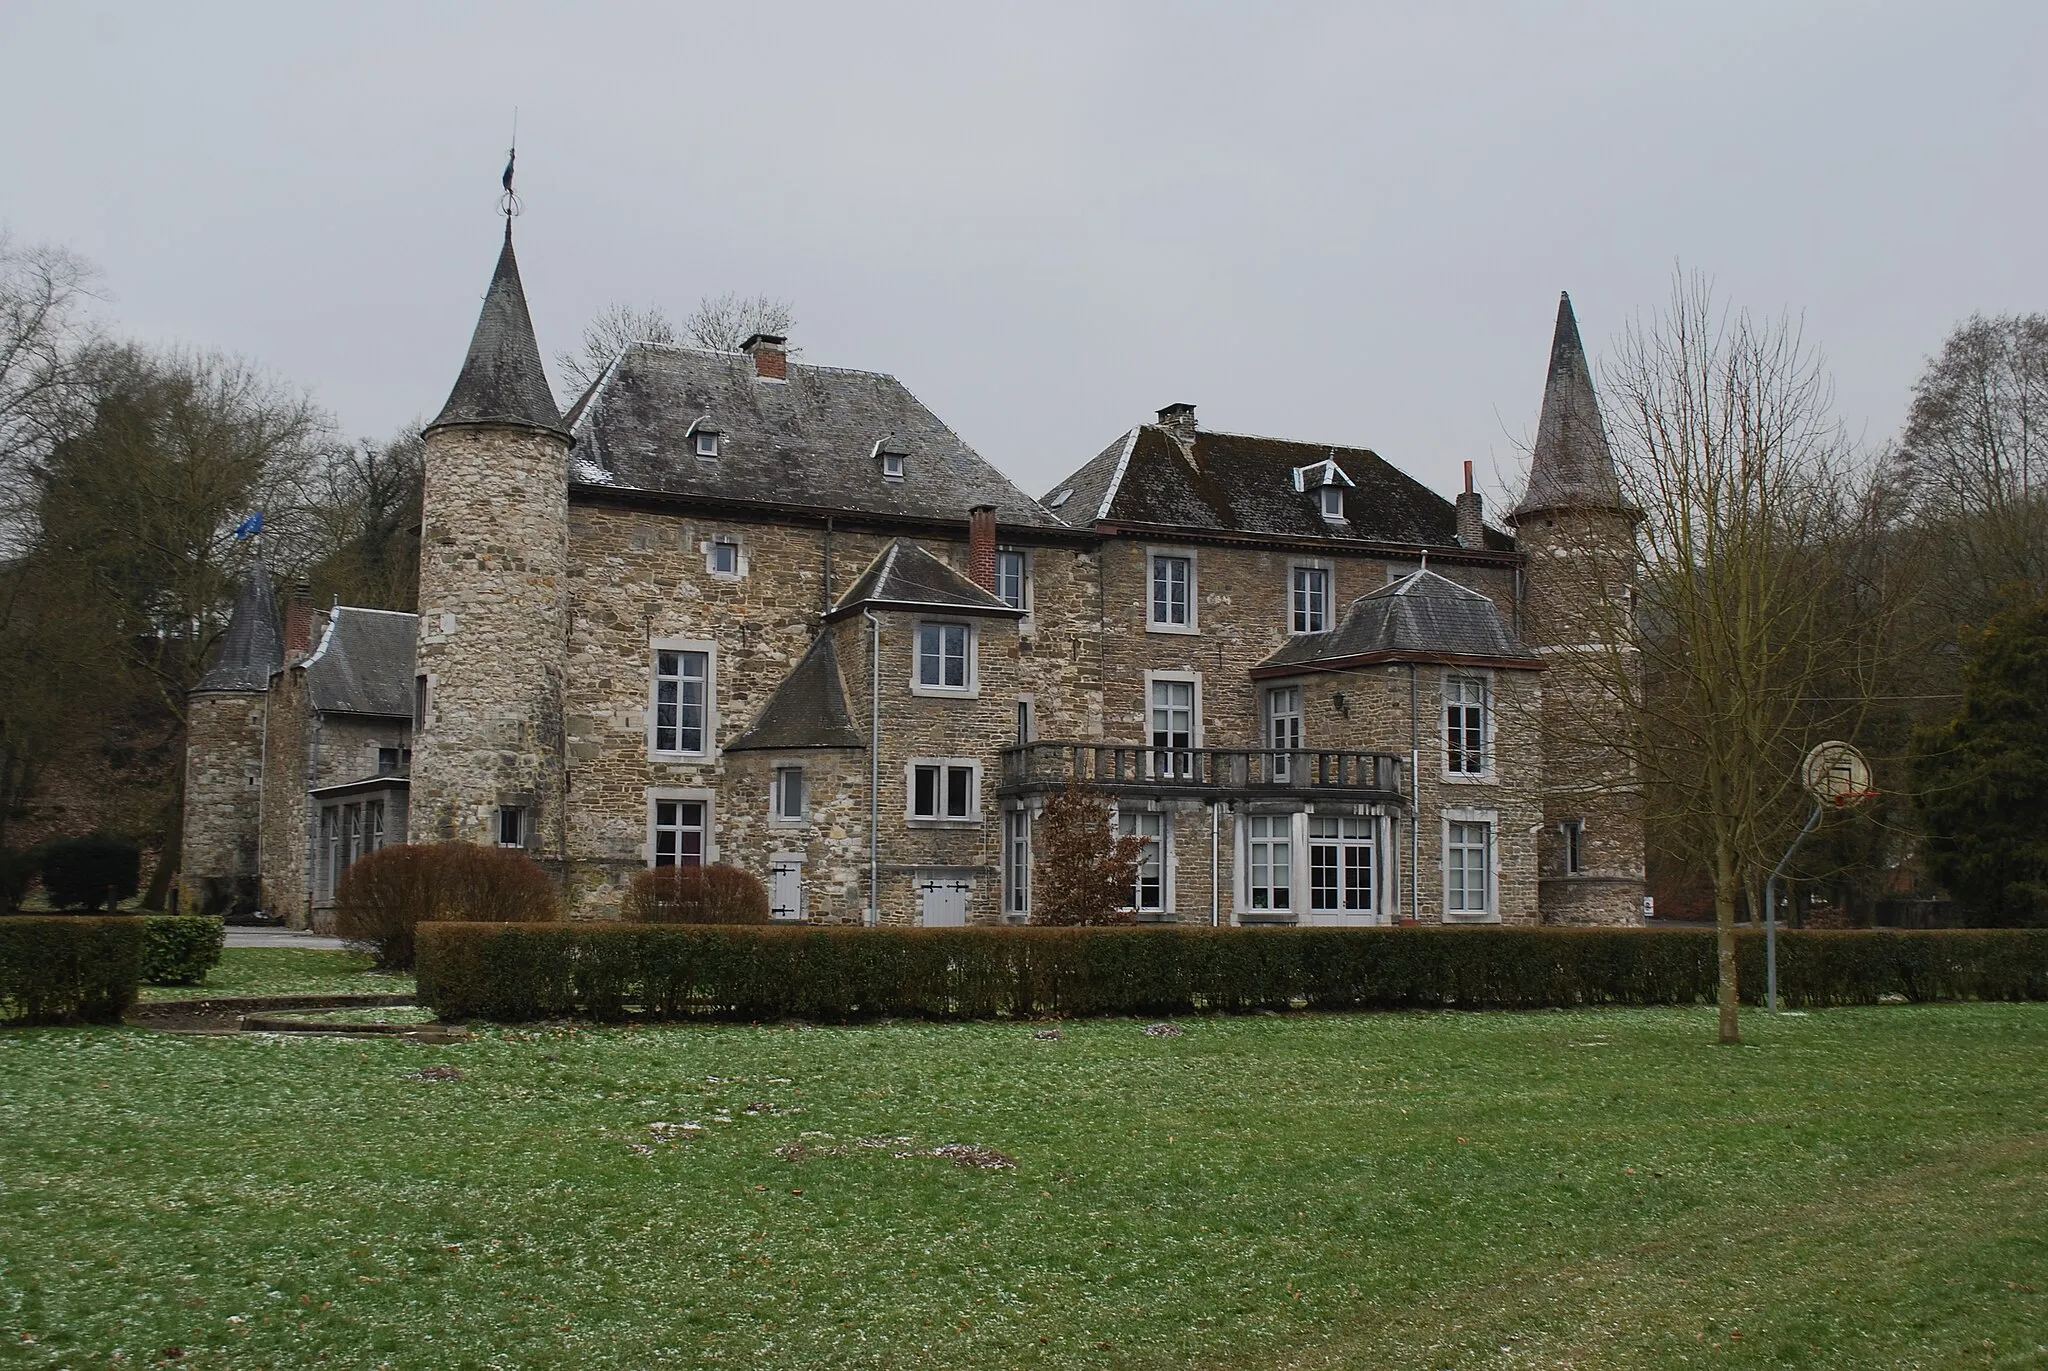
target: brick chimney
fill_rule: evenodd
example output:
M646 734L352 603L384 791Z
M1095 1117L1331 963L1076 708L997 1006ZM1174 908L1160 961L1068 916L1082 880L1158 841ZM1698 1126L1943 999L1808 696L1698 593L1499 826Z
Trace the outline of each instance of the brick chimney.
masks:
M284 619L284 651L286 663L291 664L304 659L311 651L313 608L309 582L303 578L296 582L286 608Z
M1474 490L1472 461L1464 461L1465 490L1456 499L1456 539L1460 546L1476 549L1485 548L1486 542L1483 515L1483 497Z
M786 336L758 333L748 338L741 348L753 358L758 379L787 380Z
M1184 446L1191 446L1195 440L1196 430L1195 405L1183 402L1169 405L1157 412L1157 425L1168 432Z
M995 506L980 504L969 511L968 577L976 584L993 595L997 593L997 531Z

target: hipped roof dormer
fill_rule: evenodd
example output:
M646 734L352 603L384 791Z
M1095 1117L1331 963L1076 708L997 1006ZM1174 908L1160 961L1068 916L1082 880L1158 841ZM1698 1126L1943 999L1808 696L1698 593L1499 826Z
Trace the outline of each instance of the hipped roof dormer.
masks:
M512 241L511 221L508 215L503 246L460 375L444 407L425 431L460 425L525 427L551 433L568 440L569 436L546 377L524 294Z

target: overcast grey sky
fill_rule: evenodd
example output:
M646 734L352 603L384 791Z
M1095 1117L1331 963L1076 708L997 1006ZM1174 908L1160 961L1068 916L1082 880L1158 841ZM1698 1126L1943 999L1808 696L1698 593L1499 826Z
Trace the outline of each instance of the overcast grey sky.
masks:
M2046 4L1239 5L546 4L122 5L12 1L0 10L0 221L20 238L68 244L104 269L111 320L133 335L236 351L309 388L351 434L380 436L438 408L454 378L496 250L495 193L514 105L519 109L522 266L544 353L562 350L607 301L658 302L679 318L703 295L731 290L790 298L806 361L892 371L968 441L1036 494L1164 403L1190 401L1208 426L1369 447L1447 492L1462 459L1511 475L1533 430L1558 289L1570 289L1592 351L1666 295L1674 261L1708 272L1730 300L1799 313L1832 360L1843 418L1873 443L1894 432L1921 362L1968 313L2048 309Z

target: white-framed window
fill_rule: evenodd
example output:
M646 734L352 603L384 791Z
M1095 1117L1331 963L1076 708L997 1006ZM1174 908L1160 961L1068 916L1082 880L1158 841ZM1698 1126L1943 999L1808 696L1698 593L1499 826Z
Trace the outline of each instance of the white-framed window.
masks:
M1316 634L1326 632L1331 625L1331 570L1325 566L1296 564L1290 568L1290 632L1294 634Z
M1268 762L1270 779L1283 783L1292 779L1294 758L1291 754L1302 747L1302 689L1298 686L1269 687L1265 693L1265 714L1267 745L1273 750Z
M1344 521L1344 490L1342 486L1334 483L1320 487L1320 505L1322 516L1329 521Z
M998 597L1012 609L1028 612L1030 583L1028 554L1022 550L999 549L996 555L996 592Z
M718 457L720 453L720 435L716 430L699 428L694 435L696 457L709 459Z
M952 758L948 759L913 759L906 768L907 793L907 817L913 820L962 822L974 822L979 820L980 763L972 759Z
M1006 915L1027 917L1029 910L1031 873L1030 814L1025 809L1014 809L1004 813L1003 873L1004 877L1003 909Z
M770 788L770 816L773 821L785 823L800 823L808 816L808 801L805 768L795 765L782 765L774 768Z
M1146 672L1148 732L1152 749L1150 771L1157 777L1187 778L1194 775L1195 761L1193 749L1200 747L1200 684L1198 676L1189 672Z
M972 695L978 686L975 656L976 635L972 625L964 622L920 621L915 626L915 658L911 686L914 693Z
M353 803L325 805L320 810L318 847L316 853L317 895L332 898L348 868L361 858L385 846L385 802L380 798Z
M686 640L657 640L654 645L653 682L648 733L650 754L654 759L709 756L715 734L714 684L715 648L711 643Z
M1131 810L1118 813L1118 829L1121 835L1138 837L1143 843L1135 879L1132 906L1140 915L1162 913L1171 907L1171 814L1160 811Z
M656 790L649 792L647 858L650 867L699 866L714 861L711 824L711 796L706 792Z
M1149 631L1193 633L1198 631L1196 570L1193 554L1183 552L1149 552L1148 557L1148 603L1147 626Z
M1566 819L1560 824L1561 852L1565 874L1573 875L1584 874L1584 820L1579 818Z
M1246 908L1258 912L1286 912L1292 910L1292 814L1253 814L1246 818L1245 871Z
M707 557L707 568L713 576L737 579L743 575L744 561L741 545L736 539L720 537L710 541Z
M1311 815L1307 819L1309 867L1310 915L1336 916L1339 921L1367 921L1375 912L1375 843L1377 820L1369 816Z
M497 846L516 848L525 847L529 828L525 807L514 805L500 805L497 810L496 829Z
M1487 915L1493 912L1494 823L1492 815L1463 811L1449 811L1445 823L1444 860L1444 896L1446 917Z
M1444 705L1445 773L1452 776L1477 776L1489 772L1488 750L1487 681L1484 677L1452 675L1444 678Z

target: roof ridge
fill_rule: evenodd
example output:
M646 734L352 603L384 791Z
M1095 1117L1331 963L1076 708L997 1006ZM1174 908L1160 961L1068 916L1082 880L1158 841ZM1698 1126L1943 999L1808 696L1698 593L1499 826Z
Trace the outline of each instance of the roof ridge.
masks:
M1140 431L1146 426L1141 424L1132 427L1125 437L1123 449L1119 455L1110 480L1103 496L1097 516L1097 522L1107 521L1111 507L1120 490L1139 437Z

